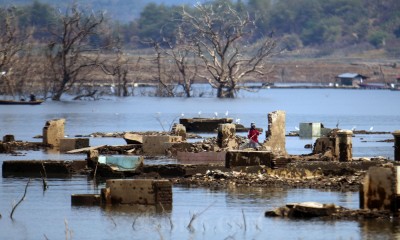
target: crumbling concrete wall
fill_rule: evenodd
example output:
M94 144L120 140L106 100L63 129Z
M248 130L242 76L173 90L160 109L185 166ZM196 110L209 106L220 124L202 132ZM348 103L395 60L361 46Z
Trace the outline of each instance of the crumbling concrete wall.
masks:
M360 209L381 210L389 210L393 211L395 206L395 196L394 192L395 186L394 169L390 167L385 168L383 167L371 167L368 171L363 183L360 189Z
M227 152L225 162L225 166L228 168L240 166L247 166L264 165L271 166L274 155L269 151L260 151L232 150Z
M164 155L166 154L166 150L171 147L174 143L182 142L182 137L180 136L143 136L143 147L142 147L144 154L151 155Z
M236 140L236 129L235 124L220 124L218 128L218 132L217 141L219 147L224 148L232 149L236 149L238 148L238 144Z
M105 202L110 202L113 204L130 204L153 205L162 205L165 207L172 206L172 183L167 180L139 179L112 179L106 181L106 186L109 190L109 196L105 196L110 198L108 201L106 198ZM106 190L101 192L107 192Z
M60 139L64 138L65 134L64 133L65 123L65 119L55 119L47 121L43 129L43 144L50 145L55 148L59 148L60 144Z
M211 152L177 152L177 159L180 164L202 164L219 163L223 163L225 162L226 152L215 152L209 151Z
M285 111L280 110L276 111L275 111L268 114L268 129L266 132L266 140L263 144L263 148L269 151L271 151L275 154L280 155L285 155L287 154L285 145L286 143L286 136L285 138L286 132L285 128L286 120L286 115Z
M89 138L61 138L60 140L60 144L59 148L60 152L66 152L71 150L78 149L82 148L89 147Z
M322 138L318 138L314 144L313 150L313 154L322 154L321 160L327 160L332 161L337 160L336 151L336 138L328 137L320 137Z

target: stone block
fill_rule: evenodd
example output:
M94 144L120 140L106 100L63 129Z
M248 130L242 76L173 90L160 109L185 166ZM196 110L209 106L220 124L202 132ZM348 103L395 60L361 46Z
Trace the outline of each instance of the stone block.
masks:
M60 144L60 139L64 138L65 134L64 133L65 123L65 119L55 119L47 121L43 129L43 144L50 145L55 148L59 148Z
M170 181L166 180L140 179L112 179L106 181L106 188L109 188L109 193L111 200L112 204L131 204L152 205L156 205L160 204L165 205L172 205L172 185Z
M199 153L191 152L177 152L177 159L180 164L202 164L219 163L223 163L225 162L226 152L197 152Z
M175 143L183 141L181 136L143 136L143 150L144 154L151 155L165 155L167 149L173 145L170 143Z
M59 144L60 142L59 148L60 152L66 152L71 150L78 149L82 148L89 147L89 138L61 138Z
M268 151L250 151L232 150L227 152L226 156L225 165L228 168L239 166L249 166L262 165L271 166L272 164L273 156L272 152Z

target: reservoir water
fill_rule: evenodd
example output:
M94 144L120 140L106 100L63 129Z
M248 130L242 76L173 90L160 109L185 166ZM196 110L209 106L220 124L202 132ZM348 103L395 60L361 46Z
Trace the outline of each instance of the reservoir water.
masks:
M274 219L264 217L264 212L289 202L316 201L324 203L333 203L350 208L359 208L358 192L340 192L305 189L281 189L232 187L227 189L186 188L181 186L173 186L173 208L171 212L160 213L119 209L105 209L98 207L71 207L70 196L75 193L98 193L104 185L83 177L76 176L68 179L48 179L49 189L43 193L41 179L32 179L25 199L15 211L13 221L9 217L12 207L23 195L28 178L0 178L0 239L392 239L400 237L400 225L394 221L334 221ZM392 132L400 128L400 91L373 90L314 89L270 89L253 93L241 92L237 99L195 98L157 98L145 97L111 98L94 101L68 101L56 102L48 101L38 106L0 106L0 135L13 134L17 140L30 141L42 141L32 137L42 134L42 129L47 119L66 118L65 134L71 137L99 132L152 131L168 130L181 116L188 117L231 117L248 127L252 121L266 131L268 111L286 110L286 132L294 131L300 122L322 122L325 127L332 128L367 130ZM382 156L393 159L393 143L380 141L394 138L391 134L357 135L353 138L353 157ZM0 164L5 160L42 159L63 160L84 159L85 155L68 155L38 151L28 151L16 156L0 153ZM295 137L288 137L286 147L289 154L301 154L311 152L303 146L314 140ZM90 138L90 145L111 144L126 144L121 138ZM195 213L201 213L193 223L193 228L187 228L191 218ZM146 164L158 163L147 159Z

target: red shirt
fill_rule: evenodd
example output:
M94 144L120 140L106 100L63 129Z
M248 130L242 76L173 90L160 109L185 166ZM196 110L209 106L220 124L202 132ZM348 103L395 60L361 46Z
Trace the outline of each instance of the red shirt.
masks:
M248 138L252 140L253 141L258 143L258 136L260 133L258 130L254 129L250 129L248 134Z

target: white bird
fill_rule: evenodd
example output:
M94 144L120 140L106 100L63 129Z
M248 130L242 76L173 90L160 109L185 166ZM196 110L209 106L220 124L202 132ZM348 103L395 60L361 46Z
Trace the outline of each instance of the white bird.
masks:
M298 132L299 130L299 129L296 125L295 128Z
M354 127L350 130L354 131L356 128L356 126L352 126Z
M218 112L214 112L214 116L217 117L218 117Z
M202 112L203 111L199 111L198 113L198 117L200 117Z
M184 113L181 113L181 117L184 117Z
M235 123L238 124L240 124L240 119L238 117L236 120L235 118Z
M369 130L370 131L374 130L373 129L373 126L371 126Z
M225 112L225 116L227 117L229 113L228 110Z

